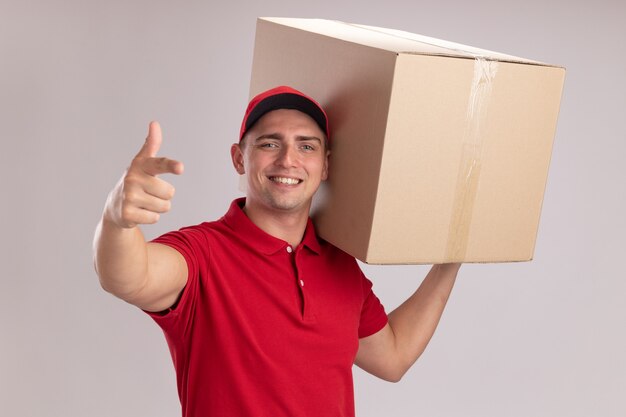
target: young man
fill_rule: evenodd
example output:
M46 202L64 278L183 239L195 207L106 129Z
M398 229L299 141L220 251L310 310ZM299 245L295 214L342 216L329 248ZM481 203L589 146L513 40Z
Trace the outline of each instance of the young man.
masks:
M160 214L169 211L175 189L157 176L164 173L182 174L182 163L156 156L161 142L160 126L151 122L148 137L119 183L110 193L94 240L95 266L104 289L148 312L163 329L176 367L178 389L184 416L354 416L352 364L386 380L398 381L424 350L437 325L455 281L460 264L435 265L415 293L388 316L353 257L317 237L309 215L312 197L328 173L330 136L326 114L319 104L299 91L283 86L263 92L250 102L242 124L239 143L231 145L231 159L238 174L247 176L246 198L235 200L223 218L172 232L147 243L137 225L157 222Z

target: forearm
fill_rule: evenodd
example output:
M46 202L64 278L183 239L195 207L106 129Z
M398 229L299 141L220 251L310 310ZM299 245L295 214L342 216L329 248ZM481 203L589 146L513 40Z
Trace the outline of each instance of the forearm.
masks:
M160 215L169 211L174 193L174 186L157 177L164 173L179 174L183 172L182 162L156 156L162 141L161 129L157 122L150 122L148 136L141 149L133 159L129 167L108 196L103 213L103 217L96 230L93 247L95 268L103 288L118 297L145 310L152 311L161 311L173 305L186 283L188 273L185 259L178 251L168 246L154 243L147 243L138 225L153 224L159 220Z
M138 227L124 228L118 226L104 217L97 227L94 239L94 264L102 286L107 291L120 298L128 300L141 290L147 278L148 266L147 244L142 233Z
M394 335L395 345L396 361L400 374L404 374L423 352L433 335L441 317L455 282L460 264L444 264L442 265L434 265L415 293L389 315L389 323Z

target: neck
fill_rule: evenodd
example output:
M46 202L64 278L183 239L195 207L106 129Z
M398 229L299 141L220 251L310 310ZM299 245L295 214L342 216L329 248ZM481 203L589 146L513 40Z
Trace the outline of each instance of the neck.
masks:
M243 210L250 220L259 228L270 235L287 242L294 248L299 245L303 238L307 224L309 215L308 207L301 210L290 211L266 210L262 207L257 206L253 204L249 204L247 200Z

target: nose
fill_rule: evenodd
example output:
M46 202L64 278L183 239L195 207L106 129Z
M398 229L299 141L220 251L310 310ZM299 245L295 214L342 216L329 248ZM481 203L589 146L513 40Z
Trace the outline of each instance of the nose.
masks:
M280 152L276 161L276 164L282 167L292 167L297 165L299 158L297 152L294 145L288 144L284 144Z

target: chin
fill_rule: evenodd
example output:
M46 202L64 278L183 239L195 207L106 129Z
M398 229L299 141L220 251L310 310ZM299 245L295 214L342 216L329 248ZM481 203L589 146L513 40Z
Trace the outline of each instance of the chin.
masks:
M301 208L302 206L303 205L298 202L275 202L270 206L273 208L277 210L284 211L292 211Z
M300 209L304 207L308 207L308 205L303 201L299 199L278 199L272 198L268 201L268 205L274 209L282 211L292 211Z

